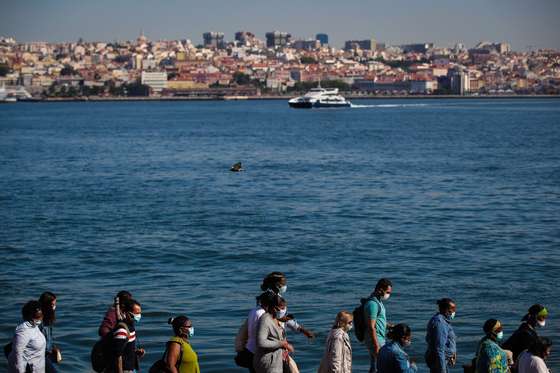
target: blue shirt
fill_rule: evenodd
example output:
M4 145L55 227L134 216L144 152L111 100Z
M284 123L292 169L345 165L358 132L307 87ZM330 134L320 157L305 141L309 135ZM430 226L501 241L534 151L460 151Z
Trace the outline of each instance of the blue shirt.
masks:
M376 336L380 346L382 346L385 344L386 332L386 327L387 323L385 306L383 304L377 297L369 298L364 307L366 318L366 322L373 320L375 320L376 332ZM364 342L369 348L373 348L373 340L372 342L369 331L365 334Z
M416 373L417 369L416 365L410 363L408 356L401 346L398 342L390 341L380 349L377 361L377 373Z
M438 372L446 372L448 361L456 352L456 337L450 322L449 318L440 313L437 313L432 317L427 326L426 340L428 347L426 354L426 359L429 367Z

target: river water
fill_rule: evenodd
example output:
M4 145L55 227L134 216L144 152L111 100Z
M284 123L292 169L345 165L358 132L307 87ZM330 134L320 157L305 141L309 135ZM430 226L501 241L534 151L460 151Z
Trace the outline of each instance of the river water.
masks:
M144 372L160 356L171 331L165 320L181 312L192 318L196 333L191 342L199 355L202 372L242 372L234 364L233 338L259 291L260 280L270 271L279 270L287 273L289 310L308 328L320 333L312 343L300 335L290 334L302 372L315 372L322 356L325 337L338 310L355 308L359 298L368 295L379 277L389 277L394 283L393 297L385 304L391 322L408 322L414 333L410 356L423 361L425 325L436 310L435 299L450 295L459 306L454 325L458 338L459 366L472 358L486 318L499 318L505 325L505 336L509 336L531 303L545 303L551 314L542 334L560 343L559 301L560 251L560 100L373 100L357 102L359 107L340 110L292 110L282 101L250 102L153 102L16 104L0 106L0 343L8 342L19 319L21 304L48 289L58 295L56 341L64 354L60 372L89 372L89 352L97 337L97 327L117 290L128 289L143 305L143 317L137 332L148 353L142 362ZM364 348L353 338L354 372L367 372L368 359ZM548 367L560 371L560 350L555 347ZM228 168L239 160L246 171L232 174ZM0 371L6 368L6 359L0 359Z

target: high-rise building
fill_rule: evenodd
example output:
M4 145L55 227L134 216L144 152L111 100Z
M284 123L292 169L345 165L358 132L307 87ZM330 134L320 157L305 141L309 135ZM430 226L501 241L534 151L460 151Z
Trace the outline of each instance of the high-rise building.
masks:
M235 33L235 39L239 44L247 46L252 45L253 45L255 40L255 36L253 33L244 31L240 31Z
M316 40L318 40L321 44L322 45L328 45L329 43L329 38L327 34L323 33L319 33L317 34L316 35Z
M266 44L268 48L272 48L285 46L290 42L291 38L291 34L285 32L273 31L275 32L270 32L266 33Z
M315 40L312 39L308 40L297 40L292 43L293 48L301 50L315 50L320 48L321 44L319 40Z
M460 70L455 70L450 72L450 87L453 94L464 95L470 91L470 77L468 71Z
M350 40L345 42L345 46L344 49L348 51L349 50L357 49L368 50L375 50L377 45L375 39L371 38L373 39L357 40Z
M203 43L204 47L209 48L217 49L221 49L225 48L224 38L224 34L220 32L207 32L203 34Z

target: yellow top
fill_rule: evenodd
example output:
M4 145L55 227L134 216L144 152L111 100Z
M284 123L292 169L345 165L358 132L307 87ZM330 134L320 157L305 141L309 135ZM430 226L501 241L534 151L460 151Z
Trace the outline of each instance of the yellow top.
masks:
M200 373L197 355L195 351L192 348L189 342L180 337L171 337L170 341L179 343L181 348L181 359L179 367L179 373Z

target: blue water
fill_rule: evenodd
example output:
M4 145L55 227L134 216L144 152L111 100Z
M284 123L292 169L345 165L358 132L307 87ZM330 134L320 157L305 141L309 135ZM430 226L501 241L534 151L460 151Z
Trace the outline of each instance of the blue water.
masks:
M505 336L509 336L531 303L542 302L552 313L541 335L551 336L557 346L560 342L560 252L560 100L437 100L357 101L362 107L340 110L290 110L285 102L164 102L15 104L0 107L0 342L7 343L19 319L21 304L48 289L58 295L56 342L64 352L61 372L89 372L89 354L99 322L117 290L129 289L143 305L143 320L138 327L139 339L149 352L141 364L145 371L160 356L171 331L165 320L173 314L184 313L191 317L196 331L192 341L204 372L242 371L233 364L233 339L248 310L252 307L263 275L276 269L287 273L289 310L306 326L320 334L311 344L303 336L290 334L302 372L314 372L319 365L325 336L338 310L353 309L383 275L394 281L394 292L386 307L390 321L408 323L414 332L410 355L422 362L425 325L435 311L435 299L451 295L459 306L454 325L458 336L459 366L471 359L485 319L498 317L505 325ZM368 361L364 347L354 340L354 372L366 372ZM555 347L548 367L560 370L560 350ZM229 165L242 160L246 172L229 173ZM0 357L1 372L7 363Z

